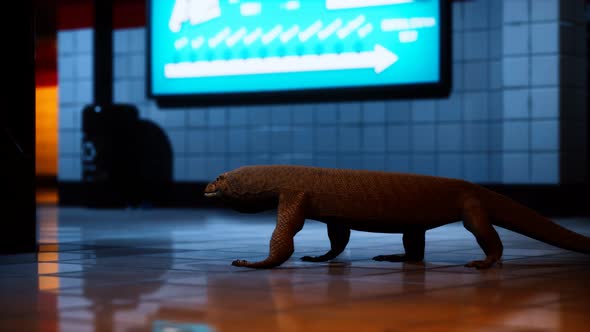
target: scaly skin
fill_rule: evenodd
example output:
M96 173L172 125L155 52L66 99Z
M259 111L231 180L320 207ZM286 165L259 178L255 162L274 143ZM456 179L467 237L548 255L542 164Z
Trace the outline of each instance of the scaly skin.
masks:
M488 268L499 262L503 251L502 243L493 225L499 226L558 247L584 253L590 253L590 238L565 229L513 200L472 183L456 179L400 173L295 166L247 166L222 174L205 189L205 196L221 198L238 211L254 213L276 208L278 203L277 223L271 239L269 256L264 261L254 262L235 260L232 265L256 268L272 268L285 262L294 252L293 238L303 226L305 219L313 219L327 224L331 248L326 254L316 257L308 256L301 258L306 261L326 261L336 257L346 248L351 230L386 233L403 233L403 242L406 253L401 255L380 255L373 259L380 261L422 261L424 256L424 235L427 230L462 220L464 227L472 233L485 254L485 259L468 263L467 267Z

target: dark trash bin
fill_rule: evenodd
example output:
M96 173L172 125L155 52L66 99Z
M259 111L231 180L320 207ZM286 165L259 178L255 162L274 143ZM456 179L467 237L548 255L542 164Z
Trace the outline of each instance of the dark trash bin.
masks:
M83 132L82 145L82 180L84 184L87 204L91 206L117 207L126 206L137 207L157 204L165 200L172 181L172 150L168 139L164 132L152 122L140 119L136 106L124 104L112 105L87 105L83 111L82 128Z

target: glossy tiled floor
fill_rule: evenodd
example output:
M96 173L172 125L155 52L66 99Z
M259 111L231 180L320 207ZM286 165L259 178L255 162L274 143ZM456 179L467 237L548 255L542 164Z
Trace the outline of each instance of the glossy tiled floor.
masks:
M257 259L265 256L274 221L272 214L242 215L233 212L196 210L96 210L44 207L39 209L41 252L37 255L0 256L0 331L192 331L576 331L590 331L590 257L561 250L507 231L501 231L506 250L503 267L482 271L464 268L465 262L482 256L472 236L458 223L427 232L427 255L425 264L408 264L371 261L372 256L402 251L401 236L353 232L348 248L338 260L328 263L305 263L298 260L299 256L323 253L329 246L324 225L310 220L297 236L295 255L283 266L270 270L251 270L229 266L235 258ZM566 219L559 222L586 235L590 235L590 219Z

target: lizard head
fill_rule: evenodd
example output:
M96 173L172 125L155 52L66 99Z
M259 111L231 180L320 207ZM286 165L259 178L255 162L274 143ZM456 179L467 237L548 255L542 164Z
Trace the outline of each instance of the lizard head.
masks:
M217 198L230 205L234 210L247 213L255 213L265 211L276 207L278 200L278 194L271 190L272 178L265 174L264 169L248 167L244 167L218 175L216 179L207 185L204 191L205 198Z
M220 175L212 182L207 185L204 191L205 197L210 198L220 198L224 196L224 193L228 193L229 186L226 173Z

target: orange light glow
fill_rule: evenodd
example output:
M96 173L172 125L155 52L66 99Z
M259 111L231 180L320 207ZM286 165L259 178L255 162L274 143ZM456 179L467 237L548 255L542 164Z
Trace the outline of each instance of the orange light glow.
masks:
M43 291L54 290L59 289L60 285L60 282L59 277L51 276L38 276L38 286L39 290Z
M36 175L56 177L57 173L57 150L58 128L58 90L56 86L44 86L36 88Z

